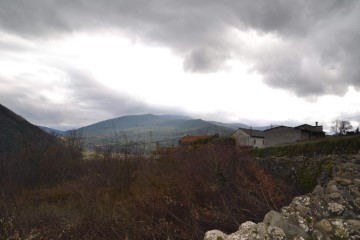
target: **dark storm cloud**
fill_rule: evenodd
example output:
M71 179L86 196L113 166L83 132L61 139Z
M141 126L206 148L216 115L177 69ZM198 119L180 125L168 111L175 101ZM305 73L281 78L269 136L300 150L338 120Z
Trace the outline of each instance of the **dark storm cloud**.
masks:
M289 90L300 96L312 97L327 94L343 95L351 85L360 90L359 72L360 50L358 43L360 39L360 2L353 0L314 0L310 1L296 0L244 0L240 1L226 0L221 1L209 0L110 0L102 1L64 0L60 1L50 0L15 0L11 1L0 1L0 27L9 32L29 38L48 38L81 30L111 29L115 28L122 32L147 43L165 45L184 58L184 70L191 72L210 72L222 70L226 67L226 61L232 58L240 58L252 66L253 70L261 74L266 85ZM251 50L237 42L236 37L229 32L232 28L242 32L252 30L263 36L270 34L277 37L283 44L275 48L262 52L263 49Z
M200 48L190 52L185 58L184 63L184 70L190 72L210 72L215 69L223 68L225 63L225 60L229 58L228 54L220 50L220 51L214 49L210 49Z
M116 116L133 114L156 113L162 112L160 108L152 107L129 96L102 85L98 82L94 80L91 76L87 75L80 71L76 70L69 70L68 75L70 80L67 88L72 90L70 95L74 103L78 103L80 105L88 106L93 109L97 109L101 111L105 111Z
M152 113L156 114L167 113L175 113L179 114L180 110L163 109L155 106L150 106L142 102L132 98L126 94L112 90L102 85L80 71L72 69L66 69L67 83L62 87L67 90L66 101L55 102L46 95L42 94L44 90L55 95L60 85L55 86L51 84L45 85L31 81L28 82L20 76L12 78L7 78L0 75L0 103L9 108L33 123L39 125L51 127L59 129L67 129L76 127L80 127L113 117L132 114L139 114Z
M47 107L48 100L44 97L39 94L40 90L48 87L34 84L30 84L25 83L19 78L12 78L0 76L0 103L9 108L27 119L32 122L38 124L45 124L49 122L59 125L65 120L65 115L71 112L71 106L56 106L60 108L57 109L54 105L50 109L48 105ZM63 108L63 112L58 110Z

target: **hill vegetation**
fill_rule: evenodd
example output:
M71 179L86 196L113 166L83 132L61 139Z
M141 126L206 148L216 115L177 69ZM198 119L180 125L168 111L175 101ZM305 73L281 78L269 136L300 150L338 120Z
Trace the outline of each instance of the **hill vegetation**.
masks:
M259 221L265 213L272 209L277 209L289 202L295 194L294 190L266 172L246 156L227 146L217 145L204 145L198 148L179 150L176 154L163 155L156 159L147 159L141 155L119 155L113 152L97 155L81 164L82 171L77 178L49 187L39 187L24 191L16 196L15 201L3 201L0 207L2 227L0 223L0 232L7 237L18 235L22 238L32 237L50 239L58 238L65 239L202 239L205 232L216 227L228 232L236 230L238 224L246 219Z
M7 109L3 108L2 121L8 121L7 132L19 132L19 144L12 138L12 134L3 135L4 142L13 141L16 151L6 150L1 162L0 235L6 239L191 239L202 239L206 231L219 226L225 231L234 231L239 223L245 219L260 220L263 214L272 209L276 209L289 202L296 191L268 173L250 159L248 155L235 149L233 145L220 141L215 144L210 143L180 148L170 154L154 155L143 155L142 151L113 147L96 152L85 160L81 159L81 140L74 131L72 138L56 138L42 131ZM175 122L183 128L192 129L205 125L201 120L168 119L163 125L171 129Z
M92 148L96 145L100 145L113 144L119 142L126 144L137 142L152 145L148 148L154 148L156 142L158 142L165 146L177 145L180 138L186 135L212 135L216 134L223 135L228 135L232 133L232 129L216 125L212 123L204 121L200 119L192 119L184 116L168 115L157 115L147 114L145 115L137 115L121 117L99 122L76 130L85 140L87 148Z
M161 151L145 155L141 149L117 142L99 149L85 159L82 155L83 141L78 131L69 132L67 137L57 138L44 132L1 105L1 119L0 232L0 238L9 239L202 239L206 231L216 228L228 233L236 231L241 223L248 220L259 222L268 211L279 209L290 202L293 197L301 192L312 191L313 184L325 169L328 174L337 162L323 158L318 164L303 156L326 154L355 153L360 149L359 138L355 137L334 138L323 142L303 143L275 148L251 150L238 149L226 138L216 139L182 147L162 148L170 151ZM203 127L204 133L214 128L218 133L219 128L202 120L182 119L172 116L162 117L150 115L145 117L141 123L154 129L165 129L180 134L179 128L197 131ZM130 132L137 132L136 116L97 124L83 129L83 136L90 136L98 131L109 128L109 134L119 129L126 129ZM301 156L298 166L288 159L297 159L294 155ZM295 181L289 183L288 176L295 176ZM311 173L310 169L315 169L317 175ZM277 162L277 156L282 160Z
M56 183L63 179L70 178L74 173L81 158L81 150L72 141L62 141L38 128L0 104L0 186L1 184L0 193L5 196L19 191L23 188L40 185Z
M0 104L0 122L1 120L0 129L0 153L5 154L12 154L17 152L28 144L31 143L36 142L37 139L49 139L50 136L37 127L31 124L23 118L17 115L7 108Z

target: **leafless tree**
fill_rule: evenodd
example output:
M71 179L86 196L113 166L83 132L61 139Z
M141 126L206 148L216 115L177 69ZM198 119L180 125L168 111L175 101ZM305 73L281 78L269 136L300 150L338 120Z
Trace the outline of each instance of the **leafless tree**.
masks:
M65 139L65 141L69 148L75 152L80 153L82 153L84 150L84 139L81 132L77 130L71 130L68 135Z
M347 131L352 129L353 128L350 122L346 120L336 120L332 122L331 131L332 131L334 135L346 135L346 133Z

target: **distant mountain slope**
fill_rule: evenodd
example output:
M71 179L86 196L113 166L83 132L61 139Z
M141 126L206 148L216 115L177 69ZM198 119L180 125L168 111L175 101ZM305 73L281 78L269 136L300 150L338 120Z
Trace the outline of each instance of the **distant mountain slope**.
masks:
M64 135L65 131L63 131L47 127L42 126L38 126L40 129L48 133L56 136L60 136Z
M181 116L169 115L160 115L146 114L144 115L131 115L107 120L103 121L87 126L78 129L84 137L91 137L100 135L105 136L112 135L116 133L118 134L124 131L129 132L138 132L144 129L157 128L163 124L168 121L175 120L187 120L191 118Z
M16 114L7 108L0 104L0 152L2 153L17 152L21 147L34 142L38 142L42 139L47 139L51 137L42 130L29 122L20 116Z
M221 126L229 128L236 130L240 128L250 129L251 128L255 130L258 130L263 131L277 126L279 125L265 126L250 126L245 124L239 123L225 123L214 121L209 121L209 122L219 126Z
M86 140L88 148L94 145L106 143L114 141L114 138L120 138L120 140L151 142L161 142L165 145L177 144L178 140L185 135L212 135L216 133L224 136L231 134L234 130L220 126L198 119L192 119L188 117L172 115L160 115L147 114L143 115L133 115L116 118L103 121L84 127L77 130Z
M247 129L251 127L245 124L239 123L225 123L214 121L208 121L211 123L216 125L225 127L230 128L236 130L239 128L245 128Z
M57 138L52 135L47 133L0 104L0 195L6 194L10 194L19 190L26 186L35 186L41 184L52 184L70 178L76 174L78 169L78 165L82 158L81 148L77 148L73 141L64 141Z

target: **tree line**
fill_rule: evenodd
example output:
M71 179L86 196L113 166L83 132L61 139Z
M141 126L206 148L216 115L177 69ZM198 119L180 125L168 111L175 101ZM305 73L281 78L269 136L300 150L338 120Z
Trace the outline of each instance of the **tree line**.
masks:
M338 136L351 135L356 135L360 134L359 126L353 131L352 132L353 127L350 122L351 121L345 120L341 120L337 119L332 122L331 131L333 134L334 135Z

